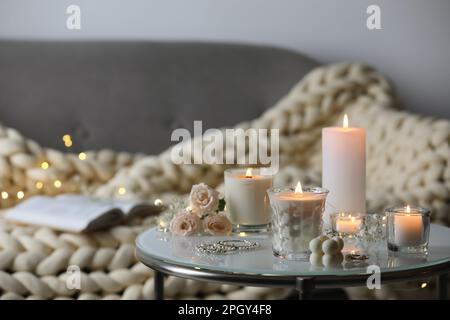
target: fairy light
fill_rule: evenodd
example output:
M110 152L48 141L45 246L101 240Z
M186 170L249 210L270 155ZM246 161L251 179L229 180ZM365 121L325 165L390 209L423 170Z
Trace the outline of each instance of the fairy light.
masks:
M161 206L163 203L161 199L157 199L154 201L154 205L157 206Z
M2 199L5 200L9 198L9 196L8 192L4 191L2 191L1 194Z
M121 195L125 195L126 193L126 188L124 187L119 187L117 191L118 194Z
M70 135L69 134L65 134L62 138L63 141L65 146L69 148L73 145L72 139Z
M47 161L43 161L40 165L40 166L43 170L47 170L49 167L50 166L48 162Z
M423 283L422 283L420 287L423 289L427 287L427 283L425 282Z
M39 181L38 182L37 181L35 185L36 189L38 189L39 190L43 188L44 185L43 182Z
M53 182L55 188L60 188L62 186L62 182L59 180L55 180L54 183Z
M17 198L19 199L23 199L25 195L23 191L18 191L17 194Z
M88 155L84 152L80 152L78 155L78 158L83 161L84 160L86 160L87 156Z

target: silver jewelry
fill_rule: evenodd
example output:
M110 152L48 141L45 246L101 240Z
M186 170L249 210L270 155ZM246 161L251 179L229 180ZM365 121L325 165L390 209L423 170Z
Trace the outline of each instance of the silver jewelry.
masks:
M247 240L235 239L230 240L222 240L211 243L206 243L200 244L196 246L196 250L202 253L213 254L225 254L254 249L259 247L259 243L255 242L251 242Z
M350 260L363 261L367 260L368 258L366 255L354 253L351 253L346 256L346 260Z

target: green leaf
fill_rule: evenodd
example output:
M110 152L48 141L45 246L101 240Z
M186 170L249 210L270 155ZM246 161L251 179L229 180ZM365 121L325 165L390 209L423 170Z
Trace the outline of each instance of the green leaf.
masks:
M217 212L221 212L224 211L224 210L226 203L224 199L222 198L223 199L219 199L219 203Z

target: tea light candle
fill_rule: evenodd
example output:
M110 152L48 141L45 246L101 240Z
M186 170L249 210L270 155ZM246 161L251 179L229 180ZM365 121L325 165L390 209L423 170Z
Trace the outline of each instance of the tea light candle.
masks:
M361 217L356 216L352 216L351 214L346 215L345 213L342 213L336 217L336 231L340 233L351 234L355 234L359 232L361 225L362 221Z
M227 209L230 213L230 220L235 226L236 231L262 231L266 229L271 219L271 215L268 197L267 190L272 187L273 176L265 173L262 169L257 169L250 168L246 169L229 169L225 170L225 197Z
M365 130L361 128L355 128L349 127L347 114L345 115L342 127L330 127L322 129L322 186L330 191L327 201L327 207L325 208L324 219L326 226L330 223L329 215L333 212L366 212L366 162Z

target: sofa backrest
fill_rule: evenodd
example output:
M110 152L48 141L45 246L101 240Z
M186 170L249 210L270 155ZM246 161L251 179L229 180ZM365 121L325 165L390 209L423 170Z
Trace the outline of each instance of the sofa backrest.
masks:
M45 146L64 150L62 136L67 133L73 136L73 151L79 151L103 148L152 154L158 153L170 145L171 130L179 127L192 128L194 120L203 120L203 128L230 126L242 121L255 118L272 105L312 68L318 64L301 54L281 49L258 46L204 43L144 42L26 42L0 41L0 122L16 129Z

